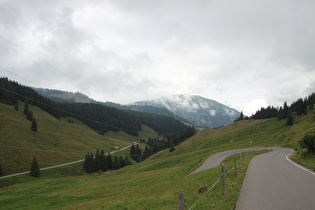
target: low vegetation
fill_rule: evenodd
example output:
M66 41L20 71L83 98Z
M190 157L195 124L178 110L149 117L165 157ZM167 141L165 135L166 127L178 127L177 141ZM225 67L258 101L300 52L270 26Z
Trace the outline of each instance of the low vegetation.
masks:
M113 159L130 155L136 158L128 158L134 163L117 170L106 171L108 173L85 172L83 162L55 169L40 171L40 176L35 178L27 174L8 178L0 179L0 201L2 209L90 209L177 209L179 189L185 192L185 207L189 208L195 204L195 209L234 209L249 160L259 153L254 152L247 154L243 167L238 169L238 177L232 171L228 176L227 194L223 195L219 184L206 194L207 190L220 178L220 167L186 176L204 162L209 155L222 151L243 148L268 147L280 146L294 149L300 152L293 159L314 169L315 156L308 146L310 134L314 134L315 122L315 110L310 108L299 115L295 115L293 124L289 126L286 119L277 117L269 119L255 119L242 120L216 130L205 129L184 141L181 136L177 134L178 141L172 142L172 149L163 149L161 141L155 141L148 137L158 138L158 134L150 128L142 124L140 134L136 137L121 131L114 132L110 131L104 135L100 135L89 127L73 117L56 118L34 105L28 105L37 123L37 131L32 130L32 123L23 112L24 102L18 101L18 107L0 102L0 141L1 145L0 156L0 171L3 175L21 171L29 171L35 158L39 168L77 160L83 159L88 152L94 151L98 148L104 148L100 153L106 153L116 146L122 147L130 145L141 137L153 150L156 145L154 155L142 159L128 150L120 151L111 155ZM225 161L226 169L232 169L234 162L232 157ZM147 148L142 139L140 147L143 152Z

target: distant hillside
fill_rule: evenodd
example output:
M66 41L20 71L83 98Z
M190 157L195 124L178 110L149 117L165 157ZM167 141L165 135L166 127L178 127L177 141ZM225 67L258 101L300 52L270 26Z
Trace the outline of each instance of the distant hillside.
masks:
M27 87L10 80L7 78L0 78L0 100L5 103L18 106L19 100L38 107L58 119L65 117L72 117L77 119L96 131L101 135L110 131L123 131L135 136L137 136L139 131L141 130L141 124L150 125L150 127L160 134L169 134L186 128L187 126L173 117L135 111L126 110L122 110L112 107L106 106L102 104L88 103L59 103L43 96L30 87Z
M86 95L82 93L78 92L71 92L59 90L50 89L38 88L34 88L35 91L46 97L58 102L77 103L92 103L95 101Z
M230 124L234 122L234 120L240 116L240 112L236 110L215 101L210 99L195 95L192 96L188 95L174 95L170 97L165 97L158 99L147 101L141 101L133 103L133 105L144 106L154 106L167 109L175 115L180 117L184 119L193 125L197 127L210 128L216 128Z
M49 89L38 88L34 88L34 90L38 92L40 94L54 101L64 103L88 103L101 104L107 106L112 107L123 110L128 110L144 112L172 117L174 117L173 113L167 109L163 107L159 107L146 105L145 106L131 105L122 105L117 103L111 102L103 102L97 101L88 97L88 96L82 93L78 92L71 92L59 90ZM180 119L180 120L185 121L184 119ZM179 117L174 116L178 119Z

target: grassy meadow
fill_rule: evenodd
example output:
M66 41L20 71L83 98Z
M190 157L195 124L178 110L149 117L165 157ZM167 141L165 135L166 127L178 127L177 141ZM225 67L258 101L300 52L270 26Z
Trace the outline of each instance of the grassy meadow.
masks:
M27 175L23 175L0 180L0 201L2 209L14 209L18 208L29 209L178 209L178 190L183 190L185 194L185 209L187 209L200 199L193 209L234 209L249 160L259 153L255 152L247 153L243 167L238 169L239 172L237 178L232 171L227 177L227 194L223 196L220 181L207 195L199 194L199 189L205 188L209 189L220 177L220 167L187 176L187 175L196 168L210 155L225 150L254 147L273 146L281 146L300 149L297 141L307 133L315 128L314 111L310 111L307 115L297 118L293 126L287 126L285 121L278 121L277 119L241 121L215 130L206 129L200 131L194 136L175 147L175 151L164 150L152 156L141 163L129 166L109 173L88 175L82 171L82 164L77 164L70 166L44 171L39 178L34 178ZM88 151L94 152L96 148L110 148L113 144L122 146L130 144L135 139L129 138L119 138L120 133L103 136L99 135L78 123L70 124L65 121L61 122L47 115L34 107L34 115L38 121L38 134L29 130L30 122L26 120L21 111L17 112L12 107L0 103L1 129L1 135L9 131L5 139L15 139L23 136L17 132L12 132L12 126L16 124L21 125L24 133L29 133L24 139L32 144L24 144L28 148L38 148L37 144L52 150L63 151L55 154L51 153L49 158L40 150L37 155L41 167L44 162L51 164L63 163L66 158L73 160L80 158ZM6 151L1 151L1 158L8 154L14 155L17 149L8 147ZM68 150L77 151L82 148L86 150L80 154L76 153L65 155L61 158L57 157ZM231 169L234 164L234 158L230 157L225 162L226 168ZM51 133L53 127L58 131L63 130L63 134ZM155 133L148 128L144 128L145 132ZM8 143L1 136L2 145ZM4 124L2 116L7 117ZM44 138L46 139L46 143L40 142ZM71 148L71 144L75 144L75 149ZM47 127L51 127L44 135ZM33 154L30 154L29 164ZM18 144L23 147L24 142ZM16 166L22 163L17 161ZM82 142L78 140L81 135ZM54 145L60 143L59 147Z
M33 115L36 119L38 127L38 132L31 131L31 122L27 120L23 112L24 103L20 102L19 111L14 110L13 106L2 103L0 103L0 143L1 147L0 154L0 162L5 175L19 172L28 171L34 155L37 157L40 167L46 167L83 159L87 152L95 152L97 148L102 149L106 151L110 151L112 147L117 146L121 148L132 144L132 142L148 136L154 137L157 136L156 132L146 126L142 126L142 132L139 133L139 137L132 136L124 132L110 132L104 135L100 135L86 126L76 119L70 119L75 123L69 123L67 119L58 120L35 106L30 106L30 110L34 113Z

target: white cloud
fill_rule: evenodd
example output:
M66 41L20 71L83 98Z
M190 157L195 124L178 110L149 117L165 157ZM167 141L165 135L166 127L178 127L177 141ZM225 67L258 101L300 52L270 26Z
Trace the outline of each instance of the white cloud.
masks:
M286 101L291 101L305 96L314 90L315 78L315 24L315 1L305 0L297 2L293 0L223 1L152 1L137 0L132 2L127 0L85 1L12 1L0 0L0 64L21 77L0 70L1 76L7 76L24 84L31 85L37 84L42 87L63 89L73 91L81 91L98 100L124 103L155 98L165 95L180 94L194 94L217 100L250 115L264 105L279 105ZM188 103L181 105L193 109ZM33 82L32 84L20 77Z

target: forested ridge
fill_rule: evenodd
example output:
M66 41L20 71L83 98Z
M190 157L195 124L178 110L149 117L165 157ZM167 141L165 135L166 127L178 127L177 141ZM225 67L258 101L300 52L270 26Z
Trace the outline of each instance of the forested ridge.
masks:
M285 120L286 118L288 125L292 125L295 117L300 116L304 114L305 116L308 112L308 110L312 110L314 109L315 99L315 93L313 93L304 98L300 98L295 101L293 101L291 105L288 105L287 102L284 102L283 106L278 107L270 106L266 107L266 108L262 107L258 110L250 117L249 117L244 116L242 111L240 117L235 121L250 119L262 119L277 118L280 120Z
M23 101L25 103L36 106L47 112L59 120L62 117L72 117L79 120L101 134L111 131L124 131L132 135L137 136L137 132L141 130L141 124L145 124L161 134L168 134L176 131L185 129L187 126L182 123L173 117L169 117L156 114L152 114L143 112L127 110L123 110L99 104L87 103L62 103L51 100L41 95L32 88L22 85L7 78L0 78L0 100L5 103L18 106L19 101Z

